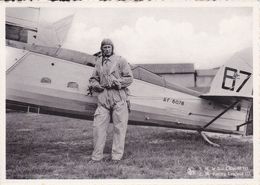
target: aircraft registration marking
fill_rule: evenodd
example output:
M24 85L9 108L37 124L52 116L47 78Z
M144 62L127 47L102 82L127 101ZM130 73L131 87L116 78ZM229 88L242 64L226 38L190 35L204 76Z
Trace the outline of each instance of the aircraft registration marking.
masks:
M243 70L237 71L239 70L230 67L226 67L224 73L222 85L222 89L233 91L239 92L243 87L249 79L250 78L252 74L250 72L242 71ZM235 88L237 79L243 78L241 77L244 76L243 82L240 85L236 90ZM227 81L229 80L229 85L227 85Z
M163 102L165 102L175 104L184 106L184 101L172 98L166 97L163 98Z

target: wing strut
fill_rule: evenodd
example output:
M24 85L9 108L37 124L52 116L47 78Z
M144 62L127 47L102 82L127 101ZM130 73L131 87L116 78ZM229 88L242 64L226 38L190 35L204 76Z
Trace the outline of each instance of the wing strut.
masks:
M204 130L215 121L224 114L230 109L234 107L239 101L237 101L233 103L229 106L222 112L213 119L208 123L202 127L203 128L199 131L203 131Z
M253 124L253 120L250 120L242 124L237 126L237 131L239 131L240 127L245 126L243 125Z
M224 114L230 109L234 107L239 101L236 101L229 106L227 108L214 118L208 123L202 127L202 128L198 130L199 133L205 141L211 145L216 147L220 147L220 145L213 142L209 140L205 133L201 132L203 131L210 125Z

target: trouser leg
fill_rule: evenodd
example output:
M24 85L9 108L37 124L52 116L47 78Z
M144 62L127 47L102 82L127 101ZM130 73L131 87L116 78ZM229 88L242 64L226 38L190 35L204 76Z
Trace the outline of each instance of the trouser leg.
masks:
M122 158L124 151L125 139L127 127L128 119L128 112L127 103L125 102L119 102L114 108L112 116L113 117L114 131L113 136L112 155L112 159L116 160L120 160Z
M92 155L92 160L101 160L103 157L103 152L106 140L107 130L109 123L110 119L110 115L109 110L108 110L102 106L98 106L94 116L93 129L93 139L94 149Z

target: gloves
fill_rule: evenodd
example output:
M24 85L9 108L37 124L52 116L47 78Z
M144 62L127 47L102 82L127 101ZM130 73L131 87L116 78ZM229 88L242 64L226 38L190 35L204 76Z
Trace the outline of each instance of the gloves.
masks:
M120 90L122 87L119 79L118 79L112 75L107 75L105 76L107 84L106 86L102 86L95 80L90 80L90 83L89 90L91 93L92 95L92 91L99 93L104 91L104 88Z
M87 95L92 95L93 93L93 91L99 93L105 90L104 89L104 88L99 85L100 84L96 84L94 85L90 85L87 90Z
M117 89L115 90L120 90L121 88L121 84L119 80L113 76L111 76L112 84L112 88Z
M92 95L92 91L97 92L99 93L103 91L104 89L99 83L97 80L98 79L92 78L90 78L89 83L89 90L91 93Z
M104 91L104 89L101 85L100 87L100 84L96 84L95 86L92 86L93 91L100 93L100 92Z
M113 80L112 87L113 88L117 90L120 90L121 88L121 83L117 80Z

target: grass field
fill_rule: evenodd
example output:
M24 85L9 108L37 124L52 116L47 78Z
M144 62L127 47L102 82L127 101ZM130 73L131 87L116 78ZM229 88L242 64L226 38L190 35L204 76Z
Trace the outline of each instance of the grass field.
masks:
M125 149L125 154L123 160L117 163L110 160L110 156L112 140L112 125L110 126L105 150L105 157L102 162L94 163L90 162L90 157L92 150L92 126L91 121L73 119L55 116L20 113L6 113L6 169L7 179L80 179L105 178L120 179L128 178L143 179L158 178L162 179L167 178L253 178L253 148L252 139L225 136L221 135L212 135L211 139L222 146L218 148L212 147L205 143L197 133L164 128L133 126L128 126Z

